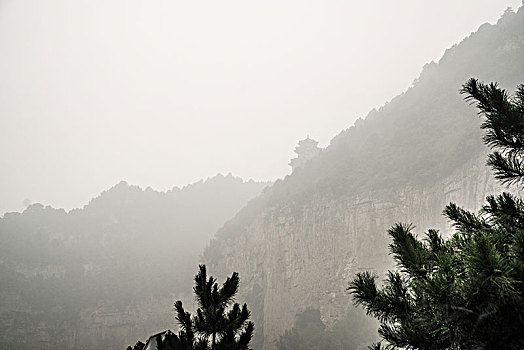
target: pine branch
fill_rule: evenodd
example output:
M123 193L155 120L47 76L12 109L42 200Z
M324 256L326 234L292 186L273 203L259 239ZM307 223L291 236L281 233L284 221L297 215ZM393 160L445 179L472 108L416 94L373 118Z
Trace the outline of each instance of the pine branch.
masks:
M377 276L371 273L366 271L367 272L357 273L354 279L349 283L349 287L347 289L353 297L353 301L356 306L362 305L366 311L367 314L379 319L380 320L385 321L387 317L385 310L385 302L382 293L378 291L376 284Z
M486 117L485 121L482 123L481 128L486 130L486 134L483 140L490 146L505 149L522 149L524 146L524 119L518 111L517 106L513 105L506 90L500 89L496 83L486 84L480 82L476 79L470 79L459 92L466 94L466 101L477 101L476 105L479 110L479 114Z
M246 328L240 335L237 343L239 349L244 349L248 350L249 348L249 344L252 338L254 330L254 323L252 322L248 322Z
M522 157L518 154L509 154L505 157L501 152L496 151L488 156L487 164L494 170L495 176L499 181L500 179L502 183L510 185L524 182L524 163Z
M515 93L514 95L513 102L515 106L517 111L521 114L524 115L524 84L520 84L517 88Z
M472 231L480 231L484 230L489 229L489 225L483 219L472 213L459 207L454 203L449 203L446 207L443 213L447 218L453 221L453 226L460 232L468 236Z
M396 347L400 348L404 348L410 344L407 338L405 333L402 331L401 327L386 323L380 324L379 331L378 331L382 338L389 342L391 344L385 348L392 349Z
M386 279L384 287L379 295L383 294L382 299L386 301L382 306L386 316L389 320L402 321L410 319L413 315L411 314L412 308L412 300L405 281L402 275L398 272L388 271L388 278Z
M189 342L192 342L194 338L193 325L190 313L185 311L183 307L181 300L175 302L174 307L175 305L176 314L175 318L181 330L179 337L185 339Z
M227 305L234 301L235 296L238 291L239 281L240 283L238 273L234 272L231 277L228 277L224 283L217 296L217 302L223 305Z
M372 345L368 346L368 349L371 350L384 350L386 349L382 347L381 343L373 343Z
M390 250L399 267L401 267L403 271L413 276L416 275L423 275L427 273L427 265L428 252L421 241L418 240L411 232L414 225L398 223L388 230L388 234L392 237L393 241L390 245Z
M489 216L490 223L509 233L513 233L519 230L524 230L524 201L506 192L505 192L497 196L487 196L487 205L483 205L482 212Z
M459 92L466 94L466 101L475 101L480 114L486 118L480 127L486 131L484 138L485 143L491 147L500 149L489 155L487 164L495 171L495 177L505 184L515 184L524 182L524 85L520 85L511 99L506 90L500 89L496 83L484 84L475 79L470 79Z

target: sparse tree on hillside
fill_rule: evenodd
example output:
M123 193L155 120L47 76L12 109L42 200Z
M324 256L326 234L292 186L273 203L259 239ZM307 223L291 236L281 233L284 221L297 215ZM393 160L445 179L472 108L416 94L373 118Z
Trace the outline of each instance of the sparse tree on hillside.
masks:
M524 349L524 201L507 193L497 196L489 196L479 215L469 212L452 203L446 207L444 213L454 224L456 231L449 239L443 239L436 230L428 230L425 239L420 240L413 234L411 225L397 224L387 232L392 238L390 249L398 269L387 274L382 289L377 286L377 276L367 272L357 274L350 284L349 290L356 304L362 304L368 313L381 321L379 332L389 348L429 349ZM482 128L486 130L484 141L495 150L488 158L488 164L493 168L496 177L504 183L522 186L524 175L524 85L520 85L512 98L495 84L483 84L472 78L461 88L467 99L476 102L481 115L485 117ZM381 349L381 344L374 344L370 349Z

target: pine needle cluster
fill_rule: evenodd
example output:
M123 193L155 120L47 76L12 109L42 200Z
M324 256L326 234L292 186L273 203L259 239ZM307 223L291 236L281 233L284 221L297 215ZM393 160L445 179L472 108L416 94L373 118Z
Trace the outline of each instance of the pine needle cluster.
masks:
M473 78L464 84L461 93L466 94L466 100L474 102L479 110L479 114L485 118L480 127L486 131L484 138L484 142L491 147L498 149L488 156L488 163L494 171L496 178L507 184L522 184L524 177L524 84L520 85L513 96L509 96L507 91L499 88L496 83L486 84L481 83Z

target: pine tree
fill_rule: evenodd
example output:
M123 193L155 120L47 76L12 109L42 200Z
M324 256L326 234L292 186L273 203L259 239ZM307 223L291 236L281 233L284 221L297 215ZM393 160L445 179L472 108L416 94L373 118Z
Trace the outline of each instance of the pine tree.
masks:
M193 290L195 294L198 307L194 316L185 311L180 300L175 303L176 319L180 328L179 334L166 339L165 349L202 350L240 350L249 349L249 345L254 329L254 324L248 320L250 313L245 303L241 308L238 303L234 303L234 297L238 291L239 281L238 273L234 272L224 283L220 288L213 277L207 278L206 265L200 265L198 274L194 278L195 284Z
M388 232L392 239L390 250L397 265L397 271L389 271L381 289L377 285L377 276L368 272L358 273L348 288L356 304L363 305L368 313L382 322L378 332L390 348L430 349L524 349L524 201L507 193L496 196L489 196L486 203L478 214L467 211L452 203L445 208L444 213L453 223L456 230L449 239L445 239L435 230L428 230L422 241L413 234L413 226L404 224L396 224ZM495 150L488 158L488 163L494 171L496 178L504 183L522 186L524 175L524 85L520 85L513 97L493 83L488 85L471 78L461 89L467 100L476 102L480 115L485 118L481 127L486 130L484 141ZM381 350L381 344L373 344L370 349Z
M524 176L524 83L518 87L513 97L509 97L507 91L498 87L496 83L486 84L480 83L475 79L471 79L462 87L461 92L467 94L466 100L476 101L480 114L486 118L480 128L487 130L483 141L493 148L499 149L488 156L488 164L493 168L496 178L507 184L522 184Z

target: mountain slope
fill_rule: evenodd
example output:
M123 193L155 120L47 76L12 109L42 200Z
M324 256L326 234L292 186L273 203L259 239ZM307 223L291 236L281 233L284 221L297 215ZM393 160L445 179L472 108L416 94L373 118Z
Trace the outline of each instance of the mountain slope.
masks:
M9 213L0 219L0 330L0 348L33 349L123 349L138 339L173 326L172 304L174 299L190 293L191 280L199 260L199 255L209 239L224 222L262 190L264 183L245 182L235 177L219 175L210 179L164 193L129 185L123 182L104 192L83 208L67 212L36 204L29 207L22 213Z
M239 272L244 282L242 292L252 309L256 325L255 346L273 349L279 336L292 327L295 315L309 308L320 309L322 322L331 326L351 308L351 302L345 290L349 279L355 272L364 269L383 271L390 265L387 249L386 229L398 221L414 222L418 227L448 228L441 214L445 204L451 201L470 209L477 209L487 194L501 191L484 165L486 148L482 145L480 125L475 109L464 102L458 91L467 78L476 77L484 81L497 81L504 87L512 90L524 80L524 7L516 13L507 12L495 25L484 24L473 34L448 50L439 62L426 65L419 77L408 90L334 138L329 147L304 167L267 189L221 229L204 255L206 261L218 275L234 270Z

